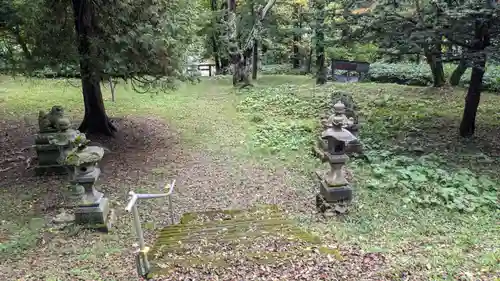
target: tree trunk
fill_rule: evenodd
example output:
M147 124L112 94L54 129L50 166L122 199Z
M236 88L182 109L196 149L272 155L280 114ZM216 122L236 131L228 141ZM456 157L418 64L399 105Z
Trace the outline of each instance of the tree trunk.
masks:
M468 68L467 59L468 58L462 57L459 64L455 69L452 74L449 81L452 86L457 86L460 82L461 78L467 69Z
M311 45L309 50L309 54L308 55L306 68L305 70L306 74L310 74L312 71L313 52L313 48L312 39L311 41Z
M218 75L222 73L222 69L220 60L219 51L219 45L217 40L218 36L218 33L216 29L218 21L218 16L216 19L214 15L212 15L212 32L211 36L212 46L212 54L214 58L216 71L216 75ZM211 11L215 13L217 10L217 0L212 0L210 1L211 5Z
M257 79L258 67L258 40L256 39L255 38L253 43L252 66L252 79L255 80Z
M215 63L216 75L218 75L222 74L222 67L219 55L219 51L215 37L215 35L213 36L212 37L213 51L213 55Z
M238 43L239 41L237 37L238 33L236 25L236 0L228 0L228 19L230 44L229 51L233 68L233 87L240 83L244 83L241 87L251 86L247 69L247 60L251 57L255 37L255 33L259 34L259 29L254 25L249 36L243 46L241 48ZM258 22L262 22L270 8L275 4L276 0L269 0L265 7L260 12Z
M100 75L97 68L94 63L96 56L95 48L91 43L91 37L94 31L94 23L92 2L85 0L72 0L75 23L75 28L78 40L78 50L80 58L80 70L85 109L84 118L79 128L80 131L92 134L101 134L113 136L116 129L111 123L105 111L100 84Z
M326 83L327 79L327 75L325 67L325 59L324 36L324 16L325 4L324 0L315 0L316 6L316 26L315 30L316 38L316 59L317 67L316 80L316 84L321 85Z
M475 122L477 111L479 104L482 85L482 81L485 71L485 60L482 60L479 64L474 66L472 69L470 83L465 100L465 104L464 108L463 117L460 126L460 136L465 137L470 137L474 135L475 129Z
M31 52L30 51L27 46L26 42L21 34L20 28L17 24L14 28L14 33L16 37L17 42L20 46L23 52L23 54L25 58L28 62L31 62L32 58Z
M258 41L255 37L253 40L252 55L252 80L256 80L257 79L258 67ZM252 1L251 6L252 13L253 19L253 24L255 25L259 19L257 18L258 16L255 10L254 1Z
M443 66L441 53L440 49L442 45L438 43L425 53L426 59L429 66L430 67L433 78L433 86L436 87L440 87L444 85L445 83L445 79Z
M477 111L479 105L482 86L482 82L485 71L486 61L486 55L484 51L490 44L490 38L489 29L491 24L489 20L485 21L482 19L476 19L474 39L470 54L472 54L473 62L470 83L466 97L463 115L459 131L460 137L472 137L475 132L475 122Z
M294 10L294 16L296 21L294 25L295 29L293 35L293 50L292 65L293 69L297 69L300 67L300 63L299 46L300 37L298 33L298 29L300 28L301 22L299 10L299 4L295 4L293 8Z

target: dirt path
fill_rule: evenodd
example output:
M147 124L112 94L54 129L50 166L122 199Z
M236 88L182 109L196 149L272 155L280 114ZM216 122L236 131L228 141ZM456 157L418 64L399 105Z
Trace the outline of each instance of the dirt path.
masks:
M73 228L59 230L51 227L50 220L58 210L58 203L62 197L66 180L62 178L54 178L43 181L33 177L23 161L4 163L1 169L13 168L0 173L2 202L11 202L0 207L0 220L23 226L26 220L32 222L34 218L43 217L46 225L30 237L32 243L24 251L8 255L0 252L4 257L0 264L0 280L137 280L133 253L136 240L131 227L131 215L124 212L128 192L131 188L137 192L161 192L158 183L177 179L177 187L173 199L176 218L186 212L226 209L247 208L261 204L277 204L289 210L310 213L314 211L311 204L313 194L299 194L288 184L289 174L286 170L270 171L252 163L241 164L229 155L214 154L209 151L194 151L182 143L178 132L157 119L129 117L116 122L121 131L114 140L95 140L111 150L101 164L103 170L99 186L111 200L117 219L112 233L106 235ZM154 239L154 232L169 222L168 207L163 199L140 202L140 211L146 231L146 239L151 243ZM24 130L26 124L3 123L2 127L10 126L9 134L1 138L1 147L14 147L17 152L31 142L32 126ZM351 271L347 276L372 276L371 256L365 266L366 257L350 249L344 250L349 266L344 269ZM216 280L208 274L204 276L199 272L195 274L202 280ZM6 232L6 240L15 240L16 232ZM296 263L314 265L319 261L305 260ZM28 160L31 152L25 151L20 156ZM275 270L291 270L279 265ZM253 278L247 279L242 276L237 280L258 280ZM307 272L323 272L317 268ZM5 157L12 152L2 151ZM269 273L267 278L278 275Z

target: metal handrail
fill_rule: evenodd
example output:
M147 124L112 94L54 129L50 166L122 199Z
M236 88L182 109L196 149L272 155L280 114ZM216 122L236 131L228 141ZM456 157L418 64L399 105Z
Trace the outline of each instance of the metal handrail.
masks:
M147 253L149 249L145 244L143 231L141 225L139 214L137 207L137 200L142 199L150 199L164 197L168 197L169 201L169 205L171 220L171 224L174 224L174 218L172 200L171 196L174 190L175 182L175 178L171 184L167 184L164 189L168 188L168 192L159 194L139 194L132 191L129 192L130 200L125 209L128 212L132 212L134 219L134 226L139 242L139 253L140 257L142 257L144 265L144 270L146 273L149 272L149 262L147 257ZM139 265L137 270L139 271ZM141 272L137 272L141 275Z

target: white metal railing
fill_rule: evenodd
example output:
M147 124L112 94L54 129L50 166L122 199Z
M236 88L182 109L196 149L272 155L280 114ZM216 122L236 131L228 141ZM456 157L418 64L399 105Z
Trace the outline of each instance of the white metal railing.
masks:
M137 258L137 270L139 275L143 276L149 273L150 267L147 254L148 254L149 248L145 244L143 231L141 225L139 214L137 207L137 200L142 199L151 199L155 198L168 197L169 203L169 208L171 220L171 224L174 224L174 217L172 201L172 195L176 180L175 182L175 178L171 183L166 185L164 188L169 190L165 193L157 194L139 194L132 191L129 192L130 198L129 202L125 209L128 212L132 212L133 216L134 223L134 227L139 241L139 252Z

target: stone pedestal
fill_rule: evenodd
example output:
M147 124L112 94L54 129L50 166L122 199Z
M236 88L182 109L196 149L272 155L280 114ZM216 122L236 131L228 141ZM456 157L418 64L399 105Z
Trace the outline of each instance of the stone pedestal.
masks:
M75 212L75 222L86 227L107 232L110 226L108 225L109 205L109 200L100 192L96 190L94 186L98 179L100 174L100 168L94 167L91 169L86 169L83 173L76 168L75 177L69 182L74 185L81 185L84 189L84 193L80 195L79 202L76 207Z
M332 186L328 184L325 173L323 172L316 172L319 180L319 192L322 197L324 201L331 204L341 202L348 202L352 200L353 194L351 185L346 182L346 184L338 186Z
M34 146L37 157L37 165L35 168L35 175L56 174L67 174L68 170L66 165L62 164L65 156L72 147L71 142L79 133L75 130L69 129L63 132L46 131L35 135L35 146ZM55 139L60 140L68 140L57 144L50 142Z
M84 206L83 204L75 209L75 222L86 227L99 230L101 231L108 232L110 228L108 218L110 209L109 206L109 201L106 197L102 197L97 201L93 202L93 204Z

